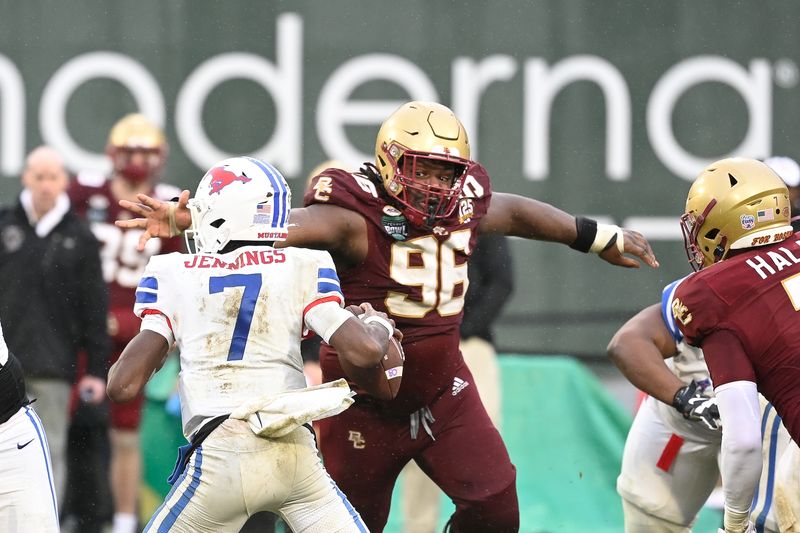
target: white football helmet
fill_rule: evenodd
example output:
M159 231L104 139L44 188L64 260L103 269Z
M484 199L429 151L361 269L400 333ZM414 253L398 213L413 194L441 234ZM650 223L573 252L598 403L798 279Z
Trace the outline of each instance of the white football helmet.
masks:
M223 160L211 167L199 183L195 196L188 204L191 216L192 225L186 236L194 239L196 253L217 253L232 241L282 241L287 239L291 201L291 191L281 173L274 166L254 158L241 156Z

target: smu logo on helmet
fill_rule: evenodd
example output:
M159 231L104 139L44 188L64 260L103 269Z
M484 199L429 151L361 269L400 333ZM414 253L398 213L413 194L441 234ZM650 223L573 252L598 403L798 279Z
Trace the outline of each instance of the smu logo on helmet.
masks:
M249 182L252 180L242 173L241 175L235 173L227 169L227 167L214 167L209 172L212 177L210 184L211 190L209 194L219 193L226 187L232 183L237 181L245 183Z

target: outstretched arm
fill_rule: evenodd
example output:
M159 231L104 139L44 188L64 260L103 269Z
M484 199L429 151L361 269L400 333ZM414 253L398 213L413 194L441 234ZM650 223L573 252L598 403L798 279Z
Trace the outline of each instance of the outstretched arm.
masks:
M289 235L286 241L277 243L278 247L296 246L327 250L331 253L338 265L356 264L366 258L367 248L367 227L364 218L356 212L333 205L315 205L304 208L291 209ZM139 203L123 200L119 201L120 206L136 214L138 218L114 221L118 227L144 229L138 244L138 250L142 251L147 241L155 237L167 238L177 236L191 226L191 217L187 204L190 194L188 190L183 190L177 201L164 202L143 194L137 196Z
M598 225L584 219L577 219L571 215L549 204L514 194L494 193L487 214L483 217L478 230L483 233L499 233L531 239L563 243L581 249L585 242L585 251L594 251L604 260L615 265L633 268L639 268L639 262L623 254L631 254L653 268L660 266L647 240L640 233L629 230L618 229L614 226Z

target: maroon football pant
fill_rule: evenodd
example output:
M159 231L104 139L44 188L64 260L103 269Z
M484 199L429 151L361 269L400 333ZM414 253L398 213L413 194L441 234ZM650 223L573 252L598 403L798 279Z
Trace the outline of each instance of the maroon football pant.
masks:
M320 446L326 468L373 533L382 532L388 518L392 492L399 473L409 460L415 460L421 468L454 502L456 510L449 522L450 532L515 532L519 530L519 510L516 488L516 472L500 435L487 415L474 385L470 384L455 395L446 390L429 406L435 421L429 425L436 440L432 439L421 425L416 439L411 439L409 417L383 417L373 404L357 402L339 415L320 421ZM472 383L472 377L465 368L458 375Z

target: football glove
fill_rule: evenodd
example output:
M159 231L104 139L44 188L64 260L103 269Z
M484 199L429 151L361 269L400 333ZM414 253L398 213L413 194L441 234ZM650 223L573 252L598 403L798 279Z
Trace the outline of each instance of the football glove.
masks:
M698 383L692 379L691 383L679 389L674 396L672 404L686 419L701 422L707 427L712 430L718 430L721 426L720 416L716 398L709 396L698 390Z

